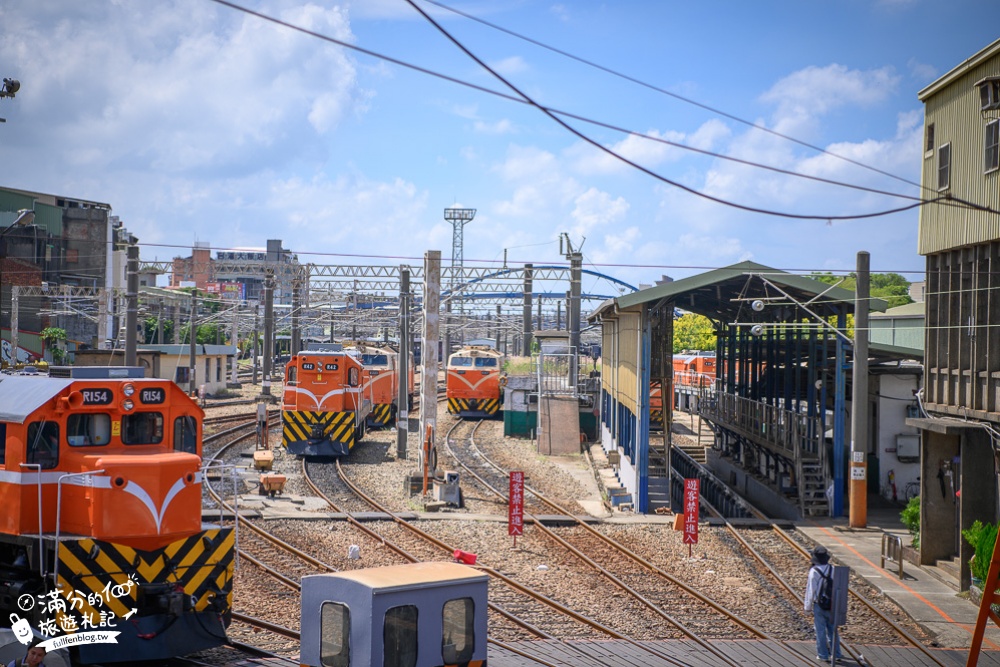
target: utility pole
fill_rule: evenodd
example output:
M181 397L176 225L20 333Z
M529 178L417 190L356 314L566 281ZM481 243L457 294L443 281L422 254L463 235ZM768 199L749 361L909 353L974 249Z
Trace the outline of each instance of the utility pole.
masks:
M127 274L126 289L127 293L125 351L124 365L133 367L137 365L137 323L138 301L138 274L139 250L136 237L130 236L127 251Z
M231 344L234 349L233 360L231 371L231 381L233 385L239 384L238 375L238 368L239 346L238 342L239 324L239 312L240 308L239 301L236 301L233 309L233 317L231 329Z
M532 288L533 264L525 264L524 271L523 304L522 324L523 328L522 336L523 342L521 348L521 356L530 356L532 333Z
M258 384L259 365L258 361L260 354L259 337L259 314L260 307L258 303L254 307L253 342L253 360L252 385Z
M495 339L495 347L498 352L500 351L501 331L501 306L496 304Z
M269 267L266 274L263 287L264 299L264 322L263 379L261 396L269 401L271 397L271 381L273 358L273 329L274 325L273 310L274 275L273 269Z
M420 418L420 429L419 436L422 442L427 437L429 428L433 442L437 413L438 348L439 336L441 255L441 251L431 250L424 254L424 290L423 294L424 324L422 342L422 364ZM420 465L424 465L422 449Z
M852 382L852 421L851 444L852 455L851 464L849 521L852 528L865 528L867 524L867 463L868 441L869 320L870 298L870 253L861 250L857 255L856 299L854 312L855 318Z
M300 351L300 319L301 297L301 279L297 272L293 278L292 287L291 337L290 338L290 356L294 356Z
M156 335L156 342L159 346L163 344L163 317L164 301L161 297L158 301L157 330Z
M582 289L582 246L586 239L582 241L580 247L574 249L568 234L564 233L561 239L561 249L570 263L570 292L567 310L567 325L572 353L570 376L575 383L578 379L580 336L581 327L580 316L580 308Z
M410 301L409 297L410 285L410 272L408 267L400 265L399 324L400 328L399 345L399 354L397 366L398 385L397 400L397 429L396 438L398 459L405 459L407 455L409 394L408 380L409 376L410 324Z
M195 396L197 387L196 382L196 290L191 292L190 307L189 344L189 396Z

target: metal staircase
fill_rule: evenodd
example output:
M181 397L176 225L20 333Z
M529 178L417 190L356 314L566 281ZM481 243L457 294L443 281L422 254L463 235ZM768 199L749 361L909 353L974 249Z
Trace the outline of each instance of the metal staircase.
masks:
M830 509L826 493L827 483L823 462L818 459L810 459L800 456L797 466L798 486L801 516L805 517L828 516Z

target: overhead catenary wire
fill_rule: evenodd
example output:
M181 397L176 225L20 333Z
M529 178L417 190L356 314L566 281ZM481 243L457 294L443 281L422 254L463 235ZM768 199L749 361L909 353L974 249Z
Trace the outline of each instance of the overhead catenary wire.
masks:
M932 191L930 187L921 184L831 151L727 112L626 74L532 38L435 0L423 0L427 3L527 42L544 49L638 85L731 120L821 153L913 186Z
M711 195L664 176L629 159L605 146L567 123L560 118L561 112L546 107L525 94L477 57L421 9L410 0L406 1L437 29L478 64L512 90L516 91L517 95L510 95L444 74L343 41L226 0L210 0L216 3L322 40L419 72L511 101L531 106L536 108L576 137L627 165L655 179L699 197L729 207L748 212L790 219L833 221L859 220L885 216L910 210L929 204L958 202L950 194L940 195L930 199L921 199L910 205L862 214L838 215L801 214L755 207ZM973 207L995 212L991 209L968 202L960 201L960 205ZM746 164L761 168L767 167L747 160ZM628 131L637 136L651 138L641 133ZM841 187L852 187L847 184L834 182ZM682 148L689 148L682 144L676 144Z

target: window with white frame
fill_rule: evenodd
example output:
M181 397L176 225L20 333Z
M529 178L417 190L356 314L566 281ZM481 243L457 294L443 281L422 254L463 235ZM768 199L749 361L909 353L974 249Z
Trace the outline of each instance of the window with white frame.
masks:
M988 172L996 170L1000 167L1000 120L993 120L987 124L985 129L984 152L984 171Z
M950 188L950 144L944 144L938 148L938 161L937 165L938 177L938 190L944 190Z

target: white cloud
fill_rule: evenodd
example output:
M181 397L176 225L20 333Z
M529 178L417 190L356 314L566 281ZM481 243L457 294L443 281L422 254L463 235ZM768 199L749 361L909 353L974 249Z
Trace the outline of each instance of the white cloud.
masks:
M792 73L779 81L761 96L761 101L777 106L773 128L783 133L795 136L805 136L813 127L818 118L844 106L868 108L885 101L895 92L900 79L890 67L865 71L849 69L842 65L832 64L825 67L810 66Z
M529 67L524 59L519 56L511 56L495 62L490 63L491 67L500 74L506 77L525 72L529 70Z
M358 94L355 65L341 50L320 44L316 40L245 15L190 0L175 0L141 6L128 3L89 6L87 13L49 26L13 11L5 17L7 38L0 46L0 59L12 64L26 84L18 99L24 111L48 120L48 130L68 159L88 168L150 168L170 173L216 168L241 171L276 163L287 158L288 137L299 134L321 136L335 128ZM338 8L326 9L315 5L293 6L278 0L261 9L294 23L348 41L353 38L344 12ZM46 7L68 9L73 2L48 2ZM25 137L26 144L39 137Z
M688 135L677 131L662 131L654 129L647 131L644 135L630 134L619 142L608 146L610 150L635 163L647 168L654 168L668 162L675 162L692 153L681 148L669 145L665 142L686 145L703 150L712 150L731 134L726 124L713 118ZM575 160L574 168L582 174L593 175L625 172L632 168L614 156L581 142L574 146L566 153Z

